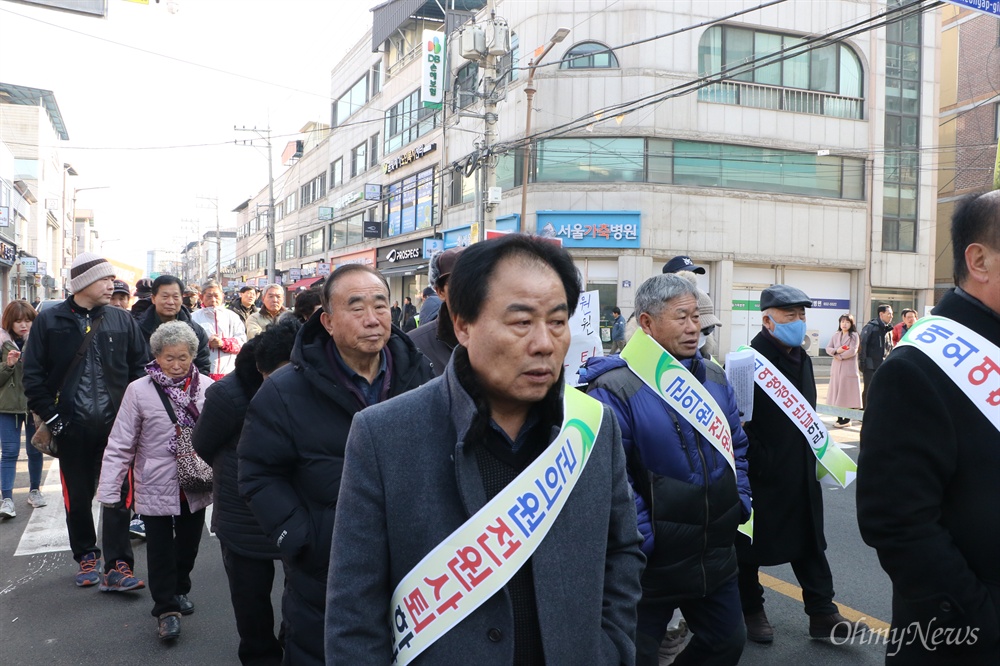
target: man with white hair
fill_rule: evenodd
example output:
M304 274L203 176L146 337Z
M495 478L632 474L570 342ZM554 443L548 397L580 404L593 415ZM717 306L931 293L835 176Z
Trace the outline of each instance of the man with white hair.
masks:
M216 281L210 280L201 286L201 307L191 315L191 321L204 329L209 337L208 344L211 361L211 371L209 375L215 382L234 370L236 357L247 338L245 326L239 316L231 310L225 307L222 288Z

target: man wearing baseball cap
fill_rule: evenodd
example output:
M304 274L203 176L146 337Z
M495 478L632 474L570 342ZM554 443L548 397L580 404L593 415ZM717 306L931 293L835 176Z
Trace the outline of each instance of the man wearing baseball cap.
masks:
M128 284L121 280L115 279L113 282L113 288L110 305L125 310L129 310L129 302L131 298L131 292Z
M831 570L825 555L822 490L816 474L817 460L806 437L781 406L755 384L752 420L743 424L749 443L747 457L754 512L753 540L738 536L736 544L739 568L738 581L748 640L770 644L775 636L764 610L764 593L759 581L759 567L790 563L803 593L804 609L809 618L809 637L845 640L867 628L863 623L848 621L833 602L834 592ZM801 346L806 333L806 308L812 306L812 301L802 290L780 283L766 289L761 293L762 329L749 344L761 358L768 360L815 410L817 394L811 359Z
M148 359L146 344L136 321L125 309L109 307L115 287L115 270L105 258L86 252L75 258L70 273L70 289L74 294L61 303L40 313L32 325L31 340L24 351L24 388L30 410L52 435L59 458L70 547L79 569L74 582L81 587L99 585L100 591L128 591L141 589L145 584L132 574L133 554L129 539L130 512L123 501L113 508L103 507L104 576L100 575L102 551L97 545L95 524L91 509L105 447L126 387L131 381L145 376L144 367ZM127 480L121 496L127 495Z

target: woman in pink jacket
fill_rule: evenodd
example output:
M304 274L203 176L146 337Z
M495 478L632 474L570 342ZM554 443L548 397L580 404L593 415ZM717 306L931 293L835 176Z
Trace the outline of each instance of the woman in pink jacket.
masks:
M839 319L839 329L832 337L825 351L833 358L827 400L828 404L845 408L862 409L861 390L857 356L860 340L853 316L845 313ZM838 417L836 424L841 428L850 424L850 418Z
M167 396L179 425L193 427L204 404L206 389L213 380L199 374L193 363L198 347L198 340L188 323L176 321L161 324L151 336L150 345L154 360L145 367L148 377L134 381L127 388L104 454L98 496L100 502L111 505L120 501L120 489L126 474L132 474L132 508L145 518L148 583L154 603L152 615L158 619L158 637L162 640L174 640L180 635L180 615L193 613L195 605L186 597L191 588L190 574L196 559L204 525L205 509L212 501L211 492L198 493L182 491L179 485L175 451L175 426L160 397L160 389Z

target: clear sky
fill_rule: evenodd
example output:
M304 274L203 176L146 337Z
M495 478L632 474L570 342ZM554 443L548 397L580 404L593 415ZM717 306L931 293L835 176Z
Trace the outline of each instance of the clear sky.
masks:
M71 163L80 175L70 179L68 187L110 187L78 193L77 208L94 210L105 255L144 269L147 249L178 249L185 239L183 220L201 220L202 231L214 230L215 212L211 203L199 202L198 196L218 197L222 228L235 226L234 207L267 185L266 151L232 144L252 135L233 131L234 125L272 129L275 177L281 172L280 155L286 143L310 120L330 122L330 71L371 25L370 8L376 0L174 0L175 13L168 12L166 0L146 5L120 0L110 0L107 19L87 17L0 0L0 82L54 91L71 140L60 143L64 161Z

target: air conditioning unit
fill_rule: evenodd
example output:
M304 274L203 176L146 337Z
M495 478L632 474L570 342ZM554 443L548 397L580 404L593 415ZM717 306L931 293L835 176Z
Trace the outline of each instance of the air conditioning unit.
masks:
M820 337L821 334L819 330L812 329L807 331L806 335L803 341L802 346L808 355L812 357L818 357L821 346Z

